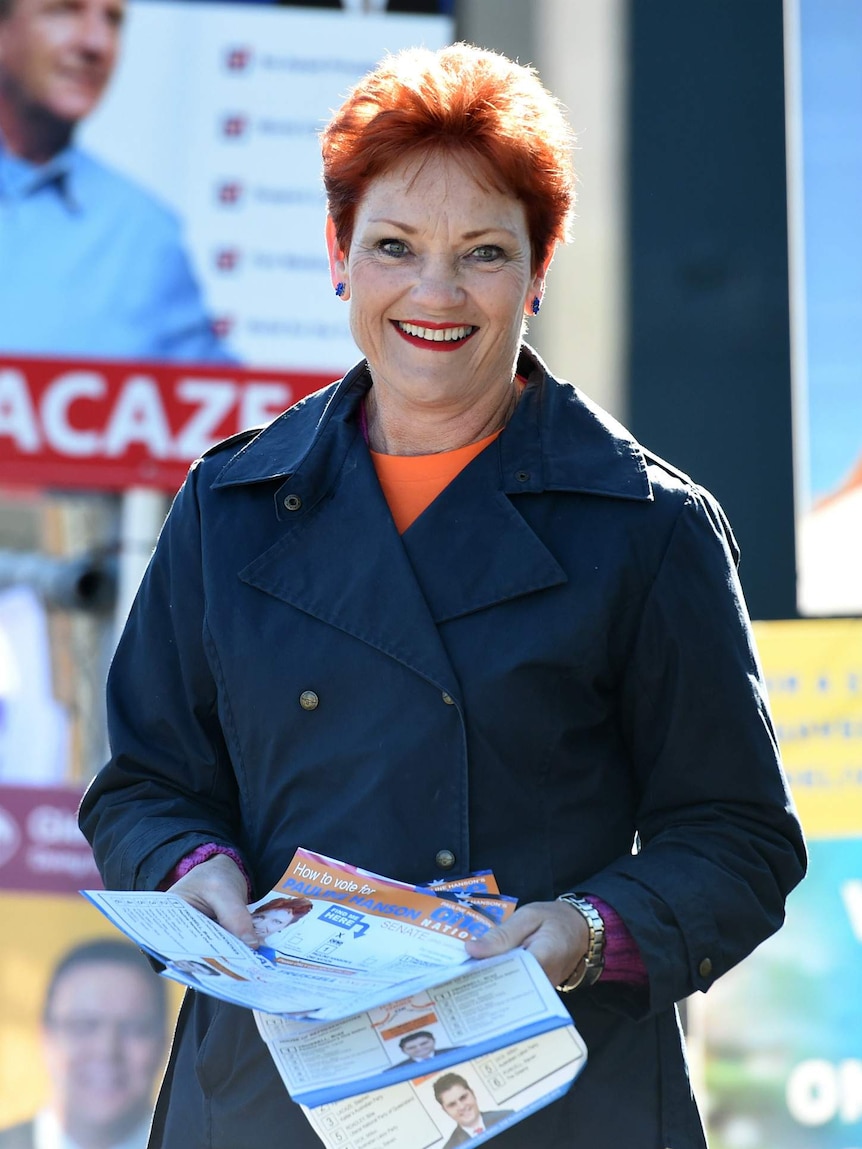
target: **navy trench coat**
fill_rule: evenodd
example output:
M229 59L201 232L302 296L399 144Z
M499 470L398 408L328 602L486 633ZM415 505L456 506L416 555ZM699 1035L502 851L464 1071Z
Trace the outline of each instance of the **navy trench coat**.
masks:
M785 785L737 574L735 542L721 510L709 494L647 451L568 383L555 381L527 346L518 367L529 383L508 425L401 537L393 524L355 415L371 379L361 363L339 383L300 402L263 430L232 438L194 464L167 520L110 671L108 701L112 757L84 798L81 819L108 888L152 890L190 849L213 840L241 851L258 898L275 883L298 845L413 883L492 867L503 890L528 903L574 890L596 894L618 910L638 944L650 980L647 993L603 982L565 998L589 1049L589 1063L566 1097L499 1137L498 1148L695 1149L705 1144L688 1080L674 1003L711 983L781 925L785 896L805 872L804 845ZM309 1149L320 1143L283 1089L248 1012L188 992L157 1111L152 1144L165 1149L255 1149L262 1144ZM319 699L315 709L299 704L307 690Z

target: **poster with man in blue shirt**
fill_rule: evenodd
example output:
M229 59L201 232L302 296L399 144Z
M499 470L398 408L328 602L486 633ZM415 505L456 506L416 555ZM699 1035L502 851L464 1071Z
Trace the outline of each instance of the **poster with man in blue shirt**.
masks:
M186 250L178 217L150 193L75 144L75 129L95 108L106 90L118 59L126 0L0 0L0 353L95 358L143 359L170 362L226 363L233 359L215 333Z

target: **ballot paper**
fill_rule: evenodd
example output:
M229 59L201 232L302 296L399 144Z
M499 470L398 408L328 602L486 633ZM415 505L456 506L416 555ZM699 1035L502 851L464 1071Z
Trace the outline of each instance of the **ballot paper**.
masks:
M560 998L533 957L520 948L490 959L470 959L464 944L508 918L515 900L500 893L490 872L423 886L407 885L300 848L275 888L249 908L261 942L253 949L171 892L82 891L84 896L163 967L162 975L203 993L253 1010L260 1034L291 1097L298 1102L327 1149L371 1149L389 1145L403 1149L441 1149L459 1132L459 1120L474 1122L468 1136L479 1144L565 1093L586 1062L587 1050Z

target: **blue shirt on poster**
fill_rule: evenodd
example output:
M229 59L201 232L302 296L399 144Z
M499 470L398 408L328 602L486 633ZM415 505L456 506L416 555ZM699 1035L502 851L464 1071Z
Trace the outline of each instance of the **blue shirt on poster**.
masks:
M47 163L37 166L8 153L0 140L0 353L218 363L235 361L213 329L183 243L178 217L147 191L76 146L70 146Z

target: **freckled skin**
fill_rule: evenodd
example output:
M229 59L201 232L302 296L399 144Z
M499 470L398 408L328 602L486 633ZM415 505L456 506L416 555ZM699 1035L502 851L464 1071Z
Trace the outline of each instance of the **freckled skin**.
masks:
M372 181L358 207L349 251L343 253L330 233L330 251L334 281L348 283L352 335L370 363L375 405L413 418L424 411L443 414L453 422L466 416L479 427L509 400L524 320L534 296L541 293L546 265L534 270L525 207L512 196L478 182L458 158L428 156L424 161L406 160ZM433 333L447 331L462 337L444 342L418 337L415 328Z

